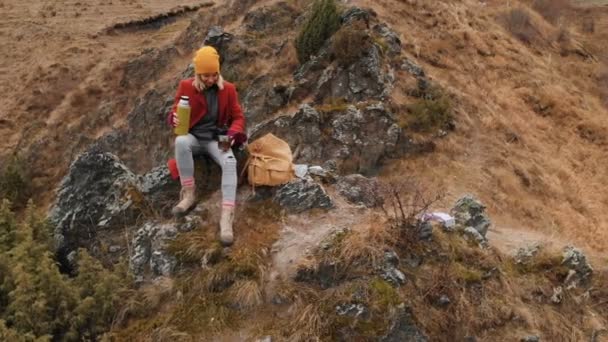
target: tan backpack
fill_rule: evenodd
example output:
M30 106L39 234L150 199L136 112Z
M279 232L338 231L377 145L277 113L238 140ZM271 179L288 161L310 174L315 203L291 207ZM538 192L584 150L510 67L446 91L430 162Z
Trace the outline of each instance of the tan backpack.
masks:
M253 186L274 186L287 183L295 177L294 168L292 162L292 155L290 147L286 142L270 133L269 133L247 145L249 156L246 168L248 175L248 182Z

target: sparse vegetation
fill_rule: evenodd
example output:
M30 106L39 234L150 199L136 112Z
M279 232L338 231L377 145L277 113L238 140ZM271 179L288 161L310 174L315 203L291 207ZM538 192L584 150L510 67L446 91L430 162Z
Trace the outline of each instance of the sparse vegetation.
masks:
M505 27L518 39L527 44L532 44L540 38L540 33L535 25L529 12L526 8L518 7L510 10L504 15L503 20Z
M0 172L0 200L6 199L12 203L15 208L19 208L25 205L31 194L31 186L28 175L29 173L22 160L16 156L12 156L8 161Z
M553 24L557 24L564 12L570 8L570 2L567 0L534 0L532 4L533 9L539 13L549 22Z
M114 272L108 270L83 250L78 251L76 275L72 278L60 273L51 249L51 230L49 225L35 213L35 208L30 203L22 219L18 220L10 208L10 203L5 200L0 207L0 236L3 243L0 249L0 291L0 335L5 337L20 336L27 340L59 340L63 341L96 340L110 327L128 280L124 267L117 267Z
M447 129L453 119L452 114L452 104L450 98L442 89L437 86L431 86L425 93L421 99L407 107L410 114L410 118L406 123L407 127L411 128L418 131L428 132L434 129Z
M366 32L366 28L364 22L356 21L351 24L343 26L336 32L332 38L332 54L339 64L345 67L349 66L361 57L369 48L371 44L370 35Z
M340 18L337 5L335 0L316 0L313 4L307 19L303 25L295 41L295 45L297 50L298 60L302 64L309 60L312 55L316 54L328 38L332 36L340 26Z

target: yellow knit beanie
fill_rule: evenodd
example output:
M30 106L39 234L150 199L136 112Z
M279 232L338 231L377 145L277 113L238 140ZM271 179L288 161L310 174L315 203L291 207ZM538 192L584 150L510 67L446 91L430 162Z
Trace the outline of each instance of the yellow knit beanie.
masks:
M193 60L195 70L196 74L211 73L219 73L220 69L220 65L219 61L220 57L215 48L208 46L204 46L197 51Z

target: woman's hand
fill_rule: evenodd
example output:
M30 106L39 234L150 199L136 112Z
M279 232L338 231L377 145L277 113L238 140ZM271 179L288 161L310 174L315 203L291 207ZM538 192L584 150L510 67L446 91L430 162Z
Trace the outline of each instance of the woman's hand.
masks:
M177 114L178 113L173 112L172 117L172 122L171 122L173 127L177 127L179 124L179 120Z

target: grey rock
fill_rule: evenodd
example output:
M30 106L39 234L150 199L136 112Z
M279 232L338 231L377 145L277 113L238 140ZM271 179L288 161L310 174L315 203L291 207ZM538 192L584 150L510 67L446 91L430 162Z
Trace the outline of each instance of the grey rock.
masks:
M433 226L431 222L428 221L424 221L420 223L418 233L419 240L428 240L432 237L433 231Z
M485 238L487 231L491 224L491 222L485 213L485 206L471 195L466 195L457 201L454 207L451 211L451 215L455 218L456 225L462 227L460 228L472 227L476 230Z
M401 51L401 40L397 34L384 23L374 25L373 30L378 33L386 42L388 46L388 50L389 55L394 55L392 56L398 55Z
M119 252L122 248L121 246L113 245L109 247L108 251L111 253L115 253Z
M398 266L400 261L398 256L396 252L394 251L387 251L386 253L385 251L384 257L385 263L389 266L396 267Z
M281 206L294 213L300 213L315 208L331 209L334 204L321 185L315 182L311 179L296 179L282 186L278 189L272 199Z
M340 316L348 316L354 318L360 318L364 319L368 317L369 313L368 308L364 304L358 303L342 303L338 305L337 304L336 308L336 313Z
M233 35L224 31L222 27L216 26L212 26L209 30L203 42L203 45L210 45L217 49L221 53L224 47L232 41L234 37Z
M204 223L202 218L197 214L192 213L184 217L184 222L178 226L178 231L181 232L188 232L193 230L200 226Z
M413 315L410 309L402 304L397 308L399 310L396 319L391 324L388 330L388 334L380 338L380 342L427 342L428 340L421 330L415 325Z
M522 247L518 249L514 258L516 263L519 264L526 264L530 262L538 253L542 248L540 244L533 244L528 246Z
M381 278L385 280L395 287L405 284L406 278L404 274L397 268L399 264L399 259L397 254L393 251L385 252L384 259L384 264L378 268L378 272Z
M351 7L344 11L341 15L341 21L343 25L357 20L361 20L367 23L374 17L377 15L373 10L369 9L364 9L357 7Z
M142 193L153 207L162 212L168 212L171 207L176 204L176 199L179 199L180 185L179 181L171 178L170 171L166 165L162 165L156 167L141 177L141 189Z
M560 286L553 288L553 294L551 297L551 302L555 304L559 304L562 302L563 298L563 288Z
M405 58L402 63L401 65L401 69L406 71L412 75L419 78L424 78L427 76L426 75L423 69L418 65L414 62L406 58Z
M574 274L568 276L565 282L567 285L571 285L575 286L581 283L587 283L590 279L593 273L593 269L588 262L586 257L583 252L579 249L571 246L564 247L562 263L571 270L575 272Z
M168 253L166 249L169 242L175 239L177 232L176 227L172 224L161 224L153 222L148 222L138 229L132 242L132 252L130 258L130 269L135 276L142 277L149 267L153 275L159 275L168 276L172 275L177 263L175 257Z
M483 247L487 245L487 241L485 237L480 234L475 228L471 227L466 227L464 230L464 234L465 238L470 239L471 239L476 242L481 246Z
M446 295L441 295L437 302L437 305L441 307L447 307L451 302L450 298Z
M376 173L383 159L394 157L396 149L399 143L407 140L401 137L402 131L396 123L395 117L380 103L375 103L360 109L354 106L349 106L344 110L332 112L331 115L322 115L310 105L303 104L293 116L285 115L265 122L253 128L250 136L253 141L267 133L271 133L285 140L291 146L294 156L294 162L298 164L323 164L325 169L339 169L343 172L358 173L365 175L372 175Z
M49 214L49 219L55 228L54 235L59 261L66 266L66 255L80 247L85 247L95 240L98 231L127 226L133 223L141 210L138 206L140 182L137 176L133 173L114 155L107 153L88 152L79 156L71 165L67 174L62 181L57 191L57 198Z
M352 174L339 179L337 183L337 188L340 194L346 198L349 202L369 207L375 207L382 204L382 198L379 192L379 183L374 179L370 179L358 174Z
M540 337L536 335L528 335L530 336L526 336L520 339L521 342L540 342Z
M260 339L256 340L256 342L272 342L272 337L270 336L266 336Z

